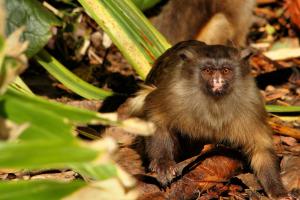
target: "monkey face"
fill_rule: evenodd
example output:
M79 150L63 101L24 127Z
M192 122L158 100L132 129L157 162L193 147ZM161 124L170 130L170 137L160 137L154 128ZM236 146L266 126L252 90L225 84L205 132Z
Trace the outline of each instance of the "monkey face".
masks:
M206 90L206 93L216 97L222 96L228 94L232 90L232 86L234 78L234 67L228 63L223 65L221 61L220 63L222 64L213 65L204 65L200 67L200 84L202 85L202 89Z
M250 73L250 69L247 60L250 54L245 51L240 51L237 49L232 47L221 45L206 45L205 43L197 41L183 41L168 50L158 59L148 76L147 75L146 83L155 85L157 87L167 88L174 87L174 90L179 88L181 89L176 91L183 94L202 93L211 97L218 98L229 94L243 83L242 79Z

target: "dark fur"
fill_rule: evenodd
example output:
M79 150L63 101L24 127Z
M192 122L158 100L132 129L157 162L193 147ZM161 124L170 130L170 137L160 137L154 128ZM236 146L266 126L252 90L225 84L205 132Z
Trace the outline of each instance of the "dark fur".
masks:
M249 27L252 23L252 10L255 4L255 0L189 0L185 1L181 0L170 0L167 4L163 6L161 13L157 16L150 19L155 27L173 44L185 40L196 39L196 38L209 44L226 44L243 45L245 42Z
M186 41L176 45L164 53L156 62L147 78L146 83L155 86L144 99L142 110L145 118L155 123L158 128L153 136L146 139L146 152L150 162L150 169L157 173L162 185L168 185L177 174L174 164L179 161L184 150L183 139L191 143L197 141L209 141L215 143L228 143L235 148L241 148L249 159L250 164L268 195L276 198L287 194L281 182L278 165L272 144L271 131L266 121L267 114L264 107L264 103L255 84L254 80L251 76L248 64L241 56L242 55L237 49L220 45L209 45L196 41ZM233 78L228 81L229 86L224 94L218 95L213 94L205 87L206 83L200 76L200 70L208 63L218 69L225 64L233 69ZM184 145L190 146L186 142Z

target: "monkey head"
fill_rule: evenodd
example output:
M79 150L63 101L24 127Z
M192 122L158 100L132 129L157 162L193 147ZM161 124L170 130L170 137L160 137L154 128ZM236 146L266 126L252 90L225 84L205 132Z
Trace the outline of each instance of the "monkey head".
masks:
M240 79L247 75L250 71L248 64L243 53L232 47L220 45L207 45L201 42L196 42L195 45L191 45L187 46L178 51L178 59L182 61L180 62L181 70L181 74L185 81L189 83L189 87L196 87L204 92L209 95L215 98L219 98L228 94L234 89L234 87Z
M204 87L206 91L207 92L214 96L221 96L231 91L231 83L234 79L234 68L230 62L223 61L217 62L206 61L201 65L199 66L200 70L199 77L201 81L201 82L205 83Z

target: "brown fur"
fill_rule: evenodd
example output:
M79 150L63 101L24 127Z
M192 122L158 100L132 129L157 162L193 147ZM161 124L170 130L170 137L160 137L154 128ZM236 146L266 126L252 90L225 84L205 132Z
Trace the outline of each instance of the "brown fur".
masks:
M189 0L185 1L181 0L170 0L162 9L161 13L157 16L152 18L151 20L155 27L173 44L184 40L197 39L205 42L208 44L233 44L237 46L245 45L246 36L252 23L252 10L255 4L255 0Z
M155 85L156 89L152 90L144 99L143 114L146 119L155 123L157 127L155 135L146 139L146 152L150 161L150 169L158 173L161 184L166 185L175 177L177 172L174 164L180 160L185 148L190 145L183 140L193 143L208 141L216 143L228 143L235 148L241 148L249 159L251 166L268 194L276 198L287 194L280 180L278 164L274 153L271 135L271 131L266 122L266 113L263 101L252 77L247 62L241 57L241 53L233 48L220 45L209 45L196 41L186 41L176 45L163 54L156 62L147 78L146 83ZM200 67L213 61L217 65L222 66L229 63L233 68L234 78L229 82L228 92L221 96L216 96L209 94L204 86L206 84L200 77Z

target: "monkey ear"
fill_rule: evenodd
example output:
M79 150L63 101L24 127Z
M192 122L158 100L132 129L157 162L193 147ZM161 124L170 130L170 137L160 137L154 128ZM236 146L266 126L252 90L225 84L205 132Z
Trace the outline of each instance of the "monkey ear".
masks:
M248 59L254 54L253 49L247 48L246 49L242 49L240 52L240 56L239 54L241 60L247 60Z
M249 63L249 59L254 53L253 49L247 48L245 49L243 49L239 51L239 55L241 64L241 68L242 76L246 76L247 75L251 72Z
M200 44L198 45L206 46L207 44L203 41L198 40L196 41Z
M194 58L195 54L193 51L194 50L188 49L183 49L185 50L181 50L178 54L179 57L184 61L190 60Z

